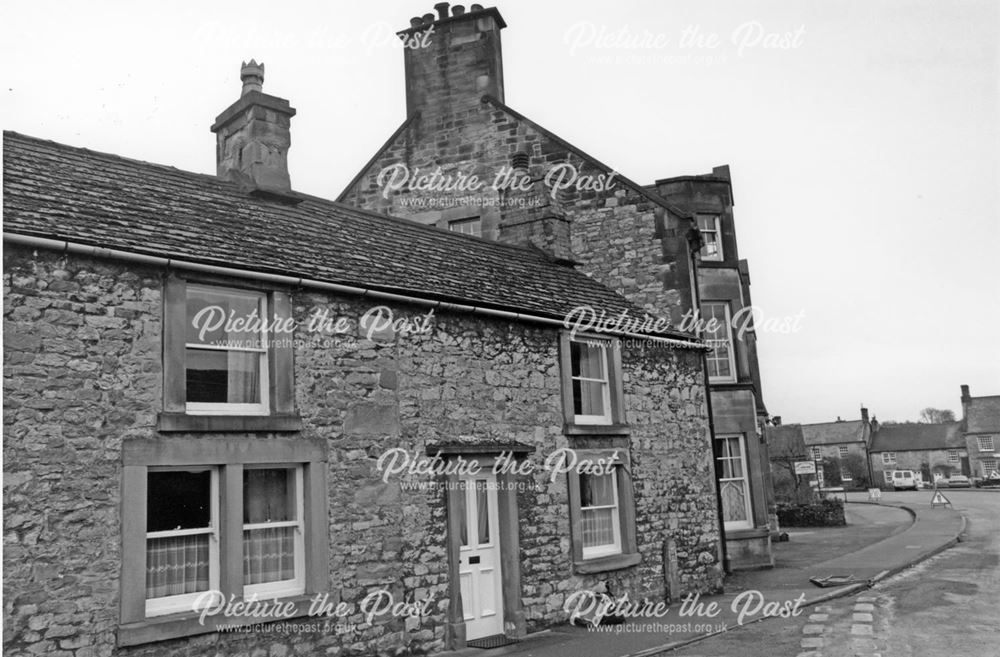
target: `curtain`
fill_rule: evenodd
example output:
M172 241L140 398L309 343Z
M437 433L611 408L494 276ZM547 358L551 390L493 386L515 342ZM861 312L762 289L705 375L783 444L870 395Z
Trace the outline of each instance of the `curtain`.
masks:
M260 360L260 352L250 352L228 351L228 360L227 403L260 403L260 387L259 382Z
M148 539L146 554L146 598L150 599L209 590L209 534Z
M743 521L748 520L746 505L746 494L743 480L727 481L721 482L720 489L723 505L723 509L724 521L728 522L735 521Z
M295 527L287 526L285 527L271 527L249 530L244 530L243 542L244 562L244 584L248 585L294 579L294 537Z
M614 525L617 509L615 505L615 478L611 473L599 476L587 474L580 474L580 481L582 534L584 548L611 544L615 543L614 534ZM607 507L605 508L587 508L589 507Z

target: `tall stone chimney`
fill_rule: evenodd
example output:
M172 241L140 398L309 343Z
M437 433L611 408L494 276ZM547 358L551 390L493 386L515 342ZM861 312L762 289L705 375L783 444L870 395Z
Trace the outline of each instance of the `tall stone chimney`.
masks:
M411 18L411 27L397 33L404 45L404 58L407 116L420 112L426 115L448 115L476 109L483 95L491 95L503 102L504 97L500 31L507 26L496 7L485 9L480 4L473 4L467 13L462 5L454 5L449 16L449 2L440 2L434 6L437 13Z
M972 400L970 393L970 388L968 384L963 384L960 386L961 392L962 416L963 422L967 422L968 410Z
M869 411L866 407L862 406L860 410L861 410L861 421L867 424L869 421Z
M287 100L262 93L264 65L253 61L242 63L241 78L243 86L240 98L218 116L211 129L217 136L217 176L237 182L252 191L282 195L290 193L291 189L287 160L290 143L290 119L296 113Z

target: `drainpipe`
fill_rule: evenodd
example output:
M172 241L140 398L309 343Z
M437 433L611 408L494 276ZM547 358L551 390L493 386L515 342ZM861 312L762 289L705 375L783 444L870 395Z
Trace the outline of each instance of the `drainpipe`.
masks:
M708 350L702 352L702 371L706 396L706 407L708 418L712 459L713 485L716 495L717 515L720 539L720 556L725 574L731 572L729 563L724 524L724 516L723 505L719 483L720 474L719 465L719 447L717 443L714 425L713 411L707 361ZM695 251L692 251L689 240L688 254L691 262L692 282L694 309L700 316L700 294L698 274L698 259Z

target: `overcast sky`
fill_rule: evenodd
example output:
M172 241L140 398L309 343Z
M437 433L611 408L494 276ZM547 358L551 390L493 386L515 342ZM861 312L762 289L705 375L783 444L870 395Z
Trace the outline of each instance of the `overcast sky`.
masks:
M1000 394L1000 129L1000 17L996 0L950 1L575 1L501 0L506 103L637 181L704 172L721 163L732 166L740 255L750 261L753 301L767 319L803 314L797 334L759 334L764 398L770 412L792 423L857 418L863 401L880 420L914 420L926 405L960 411L959 384L970 384L974 396ZM433 1L140 3L93 0L79 3L7 1L1 41L4 129L199 172L214 173L213 118L239 96L239 63L252 57L266 64L265 92L287 98L296 109L290 163L293 188L333 199L405 117L401 46L391 32L408 27L409 17L431 12Z

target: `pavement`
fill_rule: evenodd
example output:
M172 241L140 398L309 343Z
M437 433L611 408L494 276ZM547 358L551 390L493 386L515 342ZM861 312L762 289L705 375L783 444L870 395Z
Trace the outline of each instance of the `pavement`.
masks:
M633 615L623 624L587 628L566 624L525 637L519 644L493 649L467 649L443 654L454 657L652 657L724 632L738 632L740 628L781 614L799 616L811 606L866 590L875 583L936 554L958 542L965 527L965 517L948 507L930 507L931 491L918 491L902 502L866 503L866 493L849 493L845 513L849 526L833 528L788 528L789 541L773 544L775 568L733 573L726 577L724 594L676 601L659 614ZM848 585L820 589L808 579L831 575L850 576Z

